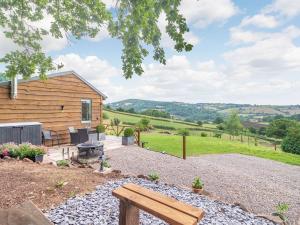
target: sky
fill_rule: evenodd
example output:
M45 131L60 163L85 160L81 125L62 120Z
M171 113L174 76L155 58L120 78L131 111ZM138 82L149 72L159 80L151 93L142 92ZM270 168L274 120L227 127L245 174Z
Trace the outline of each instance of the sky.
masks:
M86 38L69 43L65 38L58 40L48 36L42 43L43 49L53 58L56 63L63 63L64 67L59 71L74 70L108 96L107 103L130 98L165 101L179 101L192 103L209 102L232 103L267 104L283 105L292 104L300 104L300 0L182 0L180 10L187 20L190 30L185 36L186 40L193 44L195 48L190 52L177 53L173 47L173 43L165 32L165 18L162 14L158 22L162 32L162 38L161 42L166 51L167 65L162 65L154 61L151 57L147 57L143 64L144 72L142 76L135 76L127 81L122 75L121 64L122 45L120 41L109 37L105 27L94 39ZM9 51L15 48L14 44L4 37L0 31L0 57ZM109 8L116 0L104 0Z

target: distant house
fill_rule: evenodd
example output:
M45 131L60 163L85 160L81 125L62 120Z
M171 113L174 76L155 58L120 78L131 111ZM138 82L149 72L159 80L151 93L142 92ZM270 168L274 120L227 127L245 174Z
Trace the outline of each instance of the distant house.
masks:
M102 122L102 116L103 102L107 97L74 71L68 71L49 75L47 80L41 80L37 77L26 80L4 82L0 82L0 123L21 122L41 122L43 129L57 131L62 143L69 143L69 138L68 127L80 128L89 127L95 127Z

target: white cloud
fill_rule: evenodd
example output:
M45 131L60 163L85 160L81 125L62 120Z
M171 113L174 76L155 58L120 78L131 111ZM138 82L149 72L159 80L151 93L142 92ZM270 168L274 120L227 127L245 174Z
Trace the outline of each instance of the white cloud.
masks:
M191 24L199 28L203 28L210 24L217 22L222 22L222 23L231 17L235 15L238 11L237 6L230 0L213 0L215 1L207 0L183 0L180 7L180 10L187 20L189 24Z
M275 0L272 4L268 5L264 10L265 11L268 13L272 13L273 12L278 13L283 16L290 17L292 17L300 15L300 4L299 0Z
M241 24L242 28L244 26L253 25L262 28L274 28L278 26L278 23L275 17L270 15L258 14L251 17L247 17L242 20Z
M249 46L243 46L225 53L224 56L228 63L234 67L233 74L239 76L253 76L253 74L257 76L277 75L281 75L284 73L290 73L296 71L300 72L300 48L294 43L294 39L300 37L300 29L293 26L291 26L277 33L261 33L257 36L253 32L253 44Z
M82 76L90 82L97 88L105 93L109 92L111 85L110 79L119 74L119 70L111 65L110 63L105 60L101 59L96 56L92 56L82 57L76 54L70 53L72 54L60 55L59 57L55 58L54 62L58 64L62 63L64 66L62 70L73 70Z

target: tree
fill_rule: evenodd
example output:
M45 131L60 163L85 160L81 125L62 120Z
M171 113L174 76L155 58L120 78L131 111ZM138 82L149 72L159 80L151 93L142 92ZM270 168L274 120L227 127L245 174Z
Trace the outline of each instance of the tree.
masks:
M165 52L161 45L161 32L158 26L158 19L161 14L165 14L167 24L165 28L166 32L175 43L174 49L179 52L184 51L191 51L193 46L185 41L184 34L189 31L185 18L180 14L178 10L181 0L172 1L166 0L157 1L151 0L136 1L138 0L117 0L113 9L108 10L102 0L83 0L79 1L75 0L55 1L51 0L35 1L28 0L16 1L4 0L0 2L0 27L4 32L5 36L13 41L19 48L6 54L0 61L6 65L5 75L10 78L14 77L19 74L25 79L29 78L36 73L42 78L46 78L46 72L54 69L54 65L51 58L45 54L41 46L41 41L47 36L51 36L57 39L67 37L69 41L86 37L94 37L107 26L108 31L111 37L119 39L122 43L123 47L121 59L123 64L122 69L126 79L131 78L134 74L141 75L143 72L142 63L145 57L149 55L149 49L153 49L153 59L163 64L166 64ZM45 23L46 19L51 19L50 29L42 28L36 24ZM59 68L63 65L56 65Z
M237 112L236 111L232 111L229 116L225 122L225 130L227 130L230 134L235 136L239 135L242 130L243 126L241 123L240 118Z
M203 124L203 122L201 121L197 121L198 126L202 126Z
M283 151L292 153L296 154L300 154L300 125L298 124L296 124L294 125L288 129L288 132L285 138L283 139L282 144L281 146Z
M249 127L249 129L250 133L254 134L258 133L257 132L256 128L253 127Z
M272 121L267 128L266 133L267 136L272 137L278 138L282 138L286 137L287 133L288 133L288 129L296 124L296 122L292 120L284 118L280 119L277 119Z
M221 117L216 117L214 121L215 124L220 124L224 122L223 118Z
M139 129L145 131L143 130L148 130L150 127L150 120L146 118L142 118L137 124L137 126Z
M5 74L0 73L0 82L6 81L8 79L3 75Z

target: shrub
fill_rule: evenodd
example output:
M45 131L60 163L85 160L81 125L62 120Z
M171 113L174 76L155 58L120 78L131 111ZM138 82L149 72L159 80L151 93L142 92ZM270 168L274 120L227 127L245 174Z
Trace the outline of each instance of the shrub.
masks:
M103 114L103 119L109 119L109 115L105 112Z
M185 136L189 136L189 130L185 129L179 129L178 131L178 135Z
M223 130L221 131L225 130L225 126L223 124L219 124L218 126L217 124L217 129L219 130Z
M124 131L124 136L126 137L130 137L134 135L134 130L131 128L126 128Z
M96 132L99 133L104 133L105 132L105 128L103 124L99 124L96 128Z
M137 124L137 126L140 130L144 131L149 129L150 127L150 120L146 118L142 118Z
M66 160L60 160L56 161L57 166L61 167L65 167L69 166L69 162Z
M201 137L207 137L209 135L207 133L203 132L201 132Z
M201 121L197 121L198 126L202 126L203 124L203 122Z
M287 136L283 139L281 146L283 151L296 154L300 154L300 125L296 126L295 126L289 129L288 132Z
M15 158L19 157L21 159L28 158L34 161L35 160L35 156L42 155L44 155L46 152L45 148L41 146L37 146L27 143L19 145L16 145L12 143L7 143L9 144L4 144L0 146L0 155L1 157L8 156Z
M153 125L154 128L166 130L174 130L177 128L174 127L162 125Z
M153 172L148 175L148 176L151 181L155 181L159 180L159 175L157 173Z
M111 125L114 126L118 126L121 122L118 118L115 118L111 120Z
M198 189L202 189L204 185L200 178L198 177L196 177L193 182L192 185L193 188Z
M219 138L221 138L222 137L222 133L214 133L214 137Z
M111 166L108 162L109 161L104 160L106 161L103 161L103 167L108 168L112 167Z

